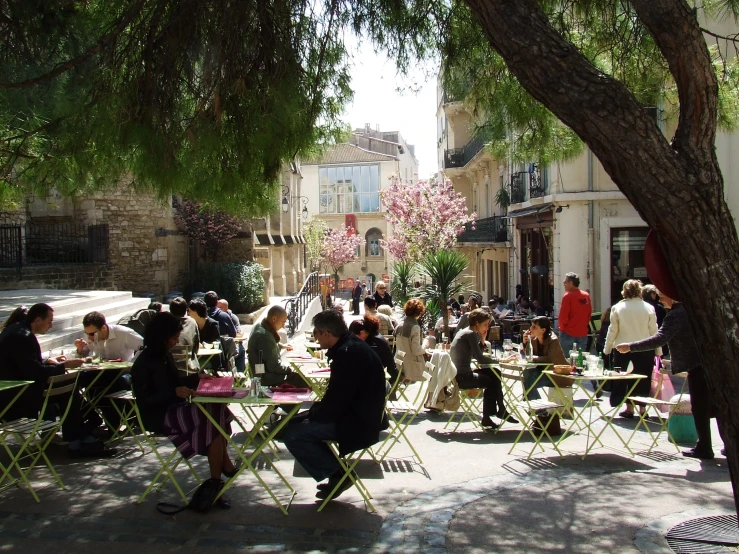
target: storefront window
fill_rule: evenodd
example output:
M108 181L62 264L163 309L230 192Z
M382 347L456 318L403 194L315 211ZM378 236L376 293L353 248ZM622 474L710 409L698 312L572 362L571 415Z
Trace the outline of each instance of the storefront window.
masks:
M644 284L652 283L647 276L644 258L644 246L649 229L645 227L627 228L611 229L611 302L615 303L622 299L621 293L624 282L629 279L638 279Z

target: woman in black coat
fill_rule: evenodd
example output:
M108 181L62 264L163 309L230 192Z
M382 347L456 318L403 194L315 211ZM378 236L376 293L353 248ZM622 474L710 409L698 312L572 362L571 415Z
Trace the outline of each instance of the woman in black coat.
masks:
M369 345L377 354L391 379L391 383L397 382L398 373L391 347L385 338L379 332L379 319L371 315L367 314L363 319L353 321L349 327L349 331L355 334Z
M196 405L185 401L195 395L199 380L213 378L205 374L185 376L178 371L170 351L178 343L182 325L181 319L168 312L161 312L156 314L146 328L144 339L144 349L133 364L131 371L133 389L138 407L146 430L166 434L186 460L196 454L207 455L210 467L211 478L221 479L221 474L232 477L236 469L227 452L227 442ZM225 431L230 432L230 426L233 416L224 404L206 404L208 411Z

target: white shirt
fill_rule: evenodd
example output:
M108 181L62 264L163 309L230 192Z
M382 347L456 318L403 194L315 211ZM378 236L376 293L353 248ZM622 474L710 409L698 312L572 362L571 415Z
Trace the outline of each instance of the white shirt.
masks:
M105 359L116 359L120 358L124 361L131 361L136 353L143 347L143 337L130 328L120 325L112 324L108 325L109 331L109 335L107 340L98 340L97 335L95 341L90 341L86 338L87 346L83 351L83 355L90 355L87 353L92 352L94 357L99 357Z
M645 302L640 298L623 299L614 305L611 310L610 323L603 352L607 356L615 346L619 344L635 342L646 339L656 334L658 330L655 311L653 307ZM655 355L661 355L661 347L655 350Z

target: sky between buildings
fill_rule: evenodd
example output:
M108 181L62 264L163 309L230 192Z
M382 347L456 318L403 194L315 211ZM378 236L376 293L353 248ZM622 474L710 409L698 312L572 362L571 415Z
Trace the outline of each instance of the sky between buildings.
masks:
M381 131L399 131L408 143L415 145L415 153L419 163L419 178L426 178L437 172L436 134L436 66L432 62L427 65L425 72L421 69L416 70L406 78L398 74L394 61L388 59L384 53L375 53L371 44L365 42L354 47L352 75L352 87L354 91L354 100L347 108L344 119L354 129L363 127L368 123L374 130L378 124Z

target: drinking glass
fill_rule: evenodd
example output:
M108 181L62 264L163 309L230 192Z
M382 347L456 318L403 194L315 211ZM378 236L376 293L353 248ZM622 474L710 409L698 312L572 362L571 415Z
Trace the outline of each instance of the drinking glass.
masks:
M510 354L513 348L512 341L509 339L505 339L503 342L503 350L507 353L505 354Z

